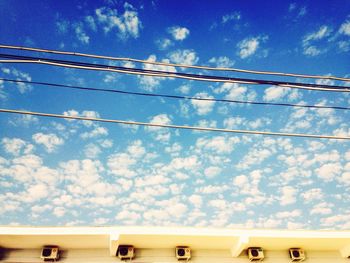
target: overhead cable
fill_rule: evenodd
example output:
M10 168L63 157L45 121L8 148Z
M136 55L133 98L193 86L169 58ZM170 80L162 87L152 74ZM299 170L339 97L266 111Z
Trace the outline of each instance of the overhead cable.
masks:
M252 101L242 101L238 100L222 99L207 97L200 97L184 96L164 94L151 93L137 92L126 91L122 90L101 88L85 87L73 85L67 85L48 82L43 82L20 80L12 79L0 78L0 81L29 84L32 85L37 85L53 87L82 90L87 91L108 92L115 93L132 95L141 96L160 97L164 98L181 99L191 100L206 101L221 102L243 104L263 105L270 106L282 106L297 107L306 108L327 109L350 110L349 107L334 106L318 105L305 105L301 104L281 103L262 102Z
M114 123L128 125L133 125L164 128L181 129L203 131L231 133L249 134L262 135L280 136L287 137L301 137L306 138L327 139L331 139L350 140L350 136L319 135L309 134L287 133L274 132L264 131L246 130L230 129L216 128L195 126L177 125L157 123L141 122L110 119L95 118L91 117L73 116L58 114L54 114L38 112L25 111L21 110L7 109L0 109L0 113L12 113L17 114L38 116L47 117L66 119L84 120L91 121L107 123Z
M99 55L76 52L64 51L55 50L29 47L10 45L4 45L0 44L0 48L30 51L63 55L67 55L84 57L102 59L106 59L116 61L126 61L147 64L187 68L207 70L218 71L227 71L245 73L264 75L271 75L289 77L309 78L318 79L324 79L344 81L350 81L350 78L339 77L335 76L310 75L306 74L288 73L268 71L263 71L240 69L236 68L218 67L213 67L197 65L191 65L172 63L161 62L145 60L129 58L117 57Z
M143 69L116 66L112 66L101 64L96 64L66 60L51 59L39 57L21 56L0 53L0 57L7 59L3 60L0 60L0 63L26 63L43 64L55 66L72 68L101 71L107 71L130 74L145 76L160 77L177 78L202 81L228 83L234 83L258 85L273 85L277 86L302 89L323 91L346 92L350 92L350 88L342 86L304 83L267 80L243 78L238 78L218 76L204 75L175 72Z

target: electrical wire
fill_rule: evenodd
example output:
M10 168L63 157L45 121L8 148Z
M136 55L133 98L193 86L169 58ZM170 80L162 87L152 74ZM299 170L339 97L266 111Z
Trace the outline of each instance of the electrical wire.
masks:
M6 45L0 44L0 48L30 51L63 55L67 55L84 57L102 59L106 59L116 61L126 61L147 64L178 67L207 70L218 71L225 71L245 73L264 75L271 75L289 77L311 78L316 79L324 79L344 81L350 81L350 78L339 77L335 76L307 75L309 74L284 73L282 72L265 71L247 70L243 69L222 67L213 67L197 65L191 65L172 63L160 62L129 58L118 57L106 56L91 54L77 52L63 51L47 49L26 47L22 46Z
M0 81L29 84L32 85L38 85L52 87L64 88L71 89L75 89L87 91L108 92L115 93L132 95L141 96L160 97L164 98L181 99L191 100L206 101L221 102L243 104L263 105L270 106L282 106L297 107L306 108L327 109L350 110L349 107L336 106L314 105L308 105L285 103L274 103L266 102L246 101L223 99L212 98L206 97L198 97L184 96L164 94L151 93L137 92L125 91L121 90L100 88L87 87L67 85L48 82L44 82L30 81L14 79L0 78Z
M177 78L202 81L230 83L236 83L258 85L273 85L277 86L302 89L323 91L346 92L350 92L350 88L334 85L327 85L303 83L268 80L241 78L236 78L219 76L203 75L184 73L143 69L114 66L110 66L102 64L96 64L66 60L62 60L43 58L39 57L21 56L0 53L0 57L7 59L3 60L0 60L0 63L30 63L43 64L55 66L90 70L118 72L122 73L146 76L159 77Z
M322 139L331 139L350 140L350 136L344 136L322 135L306 134L290 133L270 132L266 131L246 130L231 129L215 128L194 126L180 125L165 124L130 121L111 119L107 119L88 117L74 116L70 116L59 114L54 114L38 112L25 111L21 110L5 109L0 109L0 113L12 113L17 114L38 116L47 117L66 119L83 120L99 122L108 123L114 123L128 125L133 125L164 128L181 129L203 131L217 132L230 133L251 134L260 135L269 135L273 136L294 137L313 138Z

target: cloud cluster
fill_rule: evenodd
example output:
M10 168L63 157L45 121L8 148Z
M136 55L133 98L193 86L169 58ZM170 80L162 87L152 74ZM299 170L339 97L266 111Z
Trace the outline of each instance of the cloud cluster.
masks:
M168 28L168 32L172 35L173 39L178 41L182 41L188 37L190 33L189 29L185 28L186 27L175 26L174 27Z
M253 55L257 52L260 47L262 43L266 42L268 38L267 36L256 36L258 37L254 37L246 38L241 41L237 44L237 48L239 49L238 54L241 59L245 59L252 56Z

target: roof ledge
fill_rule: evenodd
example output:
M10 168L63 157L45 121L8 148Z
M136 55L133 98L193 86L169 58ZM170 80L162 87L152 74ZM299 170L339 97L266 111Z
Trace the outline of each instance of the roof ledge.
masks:
M238 242L231 248L231 253L232 257L238 257L249 243L249 237L245 235L244 235L240 237Z

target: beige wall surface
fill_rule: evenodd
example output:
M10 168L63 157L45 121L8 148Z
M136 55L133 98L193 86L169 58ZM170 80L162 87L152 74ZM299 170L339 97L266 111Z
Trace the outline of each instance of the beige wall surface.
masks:
M118 258L109 255L109 250L97 248L98 249L70 249L62 251L62 256L59 262L67 262L78 263L82 262L87 263L94 263L113 262L117 263L121 262ZM193 250L190 262L197 263L248 263L249 261L244 251L239 257L235 258L232 257L229 250ZM177 262L174 249L136 249L136 258L131 262L138 263L149 263L156 262L163 263L170 262L172 263ZM43 262L40 258L41 249L14 249L6 251L4 258L0 262L3 263L38 263ZM350 259L342 258L338 251L306 251L307 259L303 262L310 263L338 263L345 262L349 263ZM287 250L275 251L265 250L265 260L262 262L285 263L289 263L290 261Z

